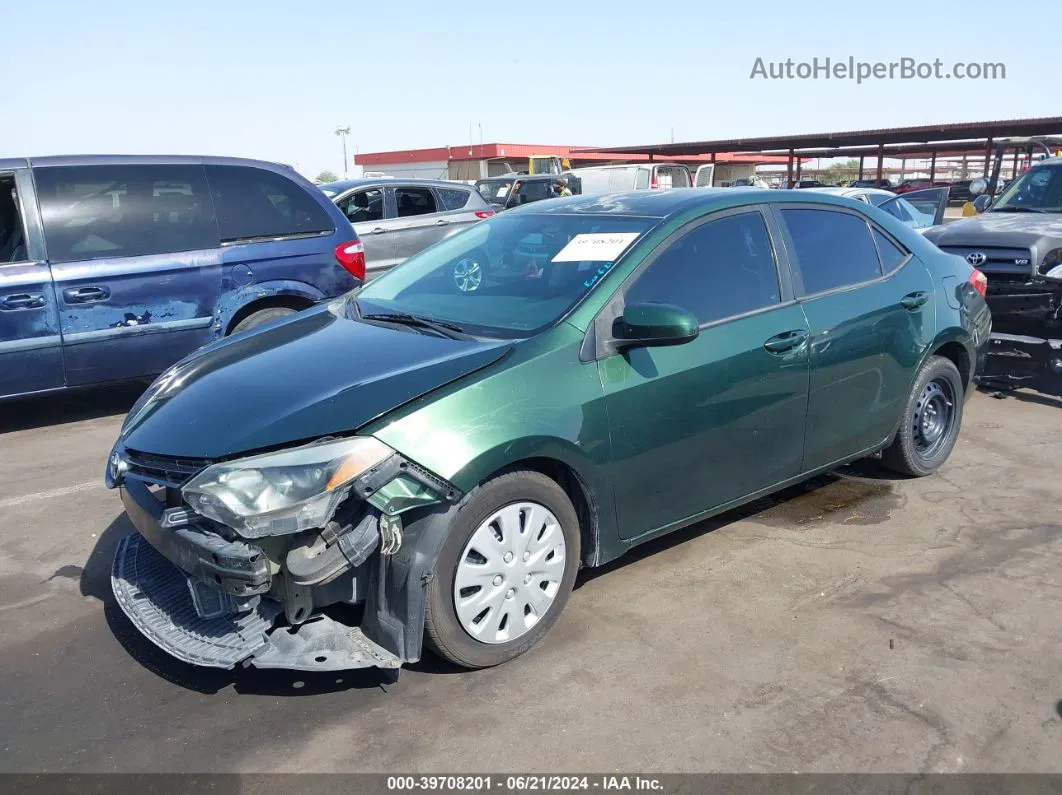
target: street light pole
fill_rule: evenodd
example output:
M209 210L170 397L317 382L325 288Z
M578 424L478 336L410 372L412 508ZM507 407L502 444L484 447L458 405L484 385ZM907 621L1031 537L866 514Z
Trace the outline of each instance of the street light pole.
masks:
M341 138L343 155L343 177L348 178L348 171L347 156L346 141L352 128L349 125L345 127L336 127L335 134Z

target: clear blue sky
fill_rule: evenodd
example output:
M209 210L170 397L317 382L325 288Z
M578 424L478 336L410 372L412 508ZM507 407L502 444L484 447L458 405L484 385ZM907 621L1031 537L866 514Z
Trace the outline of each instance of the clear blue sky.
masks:
M715 3L679 0L590 2L468 3L403 0L384 2L182 0L174 3L65 0L6 0L3 23L4 112L0 114L0 156L96 152L227 154L289 162L311 177L324 167L341 172L340 140L332 133L338 124L351 124L350 150L371 151L468 143L470 123L485 141L605 145L648 143L670 139L689 140L1058 114L1062 107L1051 71L1062 9L1051 3L1029 8L983 1L956 4L800 2ZM1005 62L1007 79L994 81L901 80L865 82L749 80L756 56L768 61L844 58L868 61L923 60Z

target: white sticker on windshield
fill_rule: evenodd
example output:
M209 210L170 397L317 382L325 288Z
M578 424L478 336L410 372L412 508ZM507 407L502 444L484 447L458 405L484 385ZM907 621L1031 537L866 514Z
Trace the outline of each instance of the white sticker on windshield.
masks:
M640 235L636 232L629 233L602 233L578 234L552 258L551 262L579 262L583 261L610 262L618 258L627 247Z

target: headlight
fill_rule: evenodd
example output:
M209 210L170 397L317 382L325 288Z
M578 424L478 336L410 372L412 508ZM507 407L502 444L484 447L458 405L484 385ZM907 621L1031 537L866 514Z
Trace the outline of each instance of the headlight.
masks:
M1062 280L1062 248L1056 248L1047 254L1039 268L1040 274L1048 278Z
M393 450L373 437L363 436L307 446L213 465L192 479L182 490L184 499L197 513L229 526L246 538L288 534L322 526L329 521L340 503L349 495L351 481L392 454Z

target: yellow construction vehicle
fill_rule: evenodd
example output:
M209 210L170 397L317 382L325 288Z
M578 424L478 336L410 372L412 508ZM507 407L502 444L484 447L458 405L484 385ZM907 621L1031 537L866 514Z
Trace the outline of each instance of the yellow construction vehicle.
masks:
M527 173L530 175L549 174L560 174L571 170L571 166L568 159L552 155L530 155L528 162L528 169Z

